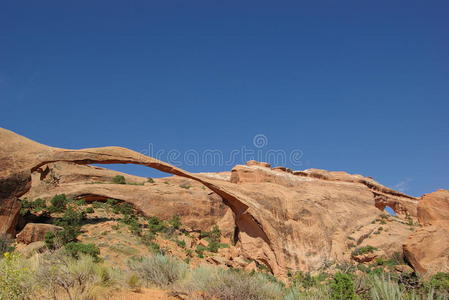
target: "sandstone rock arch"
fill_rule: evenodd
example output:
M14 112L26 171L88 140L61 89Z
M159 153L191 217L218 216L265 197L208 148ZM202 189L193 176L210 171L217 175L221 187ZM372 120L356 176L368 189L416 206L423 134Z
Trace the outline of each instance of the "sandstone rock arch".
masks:
M232 187L221 181L203 178L171 165L128 149L119 147L111 147L91 148L76 150L70 150L46 146L30 140L11 131L0 128L0 234L14 235L20 208L18 199L30 189L31 183L31 172L38 171L45 172L41 167L53 162L72 162L78 164L135 164L142 165L175 175L195 180L203 184L223 198L224 203L229 206L234 213L237 227L240 217L250 208L242 199L248 198L235 191ZM259 227L255 232L265 234L253 214L249 220L245 216L245 226L239 229L240 233L250 229L253 236L253 227ZM273 251L268 246L268 254L272 259L274 256ZM277 265L273 260L270 265Z
M299 172L288 172L278 168L271 169L263 166L238 166L232 170L234 176L229 182L191 173L166 163L125 148L115 147L92 148L73 150L50 147L37 143L8 130L0 128L0 233L13 234L20 206L17 199L30 189L32 171L39 171L45 174L45 165L56 162L72 162L78 164L138 164L197 181L206 186L220 196L233 212L238 240L237 244L242 254L267 264L275 275L284 275L290 270L300 270L309 271L318 269L326 259L343 260L347 252L347 247L344 242L349 234L361 226L368 224L381 213L380 208L376 203L408 203L405 209L413 213L417 201L413 198L389 189L366 177L339 172L332 172L312 169Z

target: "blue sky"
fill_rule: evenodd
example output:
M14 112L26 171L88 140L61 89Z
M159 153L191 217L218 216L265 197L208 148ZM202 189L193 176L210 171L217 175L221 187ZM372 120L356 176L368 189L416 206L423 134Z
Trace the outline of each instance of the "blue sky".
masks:
M234 149L270 150L301 151L300 164L285 163L294 169L317 168L340 170L371 176L386 185L416 196L449 186L449 1L69 1L5 1L0 1L0 125L43 143L54 146L70 148L117 145L145 152L151 147L156 150L175 150L182 154L192 149L201 154L208 149L220 149L226 159ZM180 166L190 171L227 171L231 166L223 164L207 164L187 165L180 160ZM114 166L113 168L144 176L160 175L139 166ZM267 137L263 148L256 148L252 140L257 133ZM243 157L237 157L234 163L242 163Z

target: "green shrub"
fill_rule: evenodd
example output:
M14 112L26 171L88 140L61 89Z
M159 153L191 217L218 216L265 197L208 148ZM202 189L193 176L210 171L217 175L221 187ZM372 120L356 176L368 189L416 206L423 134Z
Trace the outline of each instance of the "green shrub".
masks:
M371 253L377 250L378 250L378 248L368 245L369 246L362 247L355 249L352 253L353 256L363 255L364 254Z
M175 242L179 247L184 248L186 247L186 242L182 240L175 240Z
M107 288L109 291L117 282L116 278L117 274L115 271L97 263L92 256L80 254L78 259L66 255L61 251L46 255L40 259L35 271L35 278L37 293L38 297L29 299L97 299L100 295L105 293Z
M330 286L330 293L331 299L336 300L349 300L356 299L354 284L352 275L344 273L336 273L334 276Z
M149 183L154 183L154 182L153 178L149 177L147 179L148 184Z
M65 210L65 211L63 215L60 219L56 219L53 223L58 226L60 226L64 228L73 227L80 227L82 223L82 221L85 217L85 212L83 211L78 211L70 207Z
M133 259L127 262L130 270L138 274L141 279L146 282L146 286L154 285L160 287L166 287L174 284L185 276L187 269L187 265L183 262L175 258L162 255L155 255L155 256L138 259Z
M55 237L56 237L55 233L50 231L45 234L44 241L46 245L49 249L55 249L57 247L56 244Z
M120 175L115 175L117 176L113 177L112 182L116 184L126 184L126 181L124 176Z
M39 198L33 201L29 201L27 200L28 199L20 200L21 206L20 214L23 216L29 213L36 213L45 210L47 207L45 200Z
M221 232L218 226L216 225L214 225L211 231L205 232L201 232L200 234L200 238L207 238L211 241L215 241L218 242L220 241L221 233Z
M221 268L208 266L204 265L194 269L186 285L188 290L195 291L201 291L207 294L207 298L223 300L240 299L262 300L277 299L282 299L282 285L269 279L264 275L259 273L249 274L251 273L229 270L225 270Z
M149 231L145 231L141 236L141 241L146 245L154 240L156 236L153 232Z
M135 292L139 292L141 287L140 279L136 274L132 274L128 276L126 281L127 285L131 290Z
M77 236L81 233L80 231L80 227L76 226L66 226L63 230L54 232L47 232L45 236L45 242L46 246L50 249L56 249L70 242L73 242L77 240Z
M2 255L5 253L14 251L14 247L12 246L11 245L12 241L5 236L0 236L0 258L4 256Z
M93 257L95 261L98 261L99 259L100 250L96 245L91 243L87 244L72 242L68 242L64 247L65 250L67 254L75 258L79 258L81 254L88 255Z
M176 215L172 217L168 222L174 229L180 229L182 225L180 219L180 217Z
M123 219L122 220L123 223L127 224L132 234L139 236L142 234L142 230L139 222L138 221L137 217L133 215L125 215Z
M150 250L154 253L161 253L164 251L161 251L160 245L153 241L152 241L147 244L147 245Z
M130 215L133 214L134 211L132 205L128 203L121 203L113 205L113 212L116 214Z
M217 253L219 248L220 248L220 243L216 241L210 241L207 248L207 251L215 253Z
M87 205L86 201L83 199L77 199L79 200L74 200L74 203L78 206L83 206Z
M94 213L94 208L92 207L87 207L85 211L85 212L89 214Z
M383 274L379 275L375 275L369 278L370 286L370 295L372 300L403 300L403 293L401 289L397 283L390 279L390 277L386 277L385 278Z
M92 203L92 207L95 209L103 208L105 205L106 204L96 201Z
M392 255L391 259L393 260L395 265L398 265L405 264L405 262L403 254L400 252L394 252Z
M148 219L148 228L151 232L155 233L162 232L166 230L166 227L160 219L154 216L149 218Z
M292 283L296 286L302 287L307 289L313 287L318 283L313 276L309 273L299 271L295 273L292 278Z
M118 200L112 199L110 198L106 200L106 205L111 206L111 207L117 204L118 202Z
M50 200L52 211L56 212L60 212L65 210L67 205L69 201L66 196L65 194L59 194L57 195L56 195Z
M76 241L77 237L81 232L80 227L76 226L65 226L63 230L61 231L57 231L55 234L56 240L60 241L61 245L64 245L69 242Z
M432 276L428 283L429 286L434 288L436 291L440 292L444 292L448 294L449 294L449 273L446 273L440 272Z
M203 258L204 256L204 251L208 250L206 249L208 248L202 245L197 245L196 249L195 250L196 254L197 252L198 257Z
M26 261L21 258L19 254L13 253L5 252L0 260L0 300L18 300L25 299L30 294L31 290L31 276L32 274L30 269L27 265Z
M189 189L192 187L188 184L181 184L180 187L185 189Z

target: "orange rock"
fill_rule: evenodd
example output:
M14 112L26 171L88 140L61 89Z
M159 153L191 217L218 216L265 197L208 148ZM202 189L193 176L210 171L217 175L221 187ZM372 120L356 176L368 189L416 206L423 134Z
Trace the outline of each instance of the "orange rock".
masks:
M377 258L379 258L385 256L385 254L383 250L382 250L379 249L372 252L359 255L356 255L352 256L353 259L359 263L363 263L370 262Z
M19 208L17 199L30 189L32 172L40 172L39 177L44 181L47 176L47 165L58 162L70 162L83 165L95 163L103 164L112 163L130 163L143 165L198 182L214 192L232 212L227 214L228 219L225 223L233 228L226 228L232 235L236 243L235 248L239 255L262 262L270 267L276 275L285 276L289 269L311 271L319 269L326 260L345 260L347 251L346 238L359 228L370 224L372 220L381 214L385 206L390 206L402 217L408 216L416 217L417 199L395 191L381 185L370 178L346 173L312 169L294 173L276 171L265 166L255 165L237 166L232 170L230 181L225 180L227 175L212 176L205 174L194 174L125 148L110 147L70 150L50 147L36 143L7 130L0 129L0 232L13 232L17 219ZM92 188L95 184L74 184L71 188L67 182L63 189L72 189L73 193L79 195L83 193L88 196L116 197L128 201L143 211L155 206L165 198L161 197L151 204L134 199L138 196L148 199L146 195L155 191L154 184L139 186L102 184ZM160 213L164 210L172 215L174 206L181 205L184 198L192 198L187 202L193 207L184 209L193 215L197 209L194 205L196 194L189 196L189 191L194 193L195 187L183 191L172 205L161 206ZM56 192L61 186L56 182L49 181L54 187L48 191ZM134 193L133 197L125 198L127 192ZM198 205L198 212L208 205Z
M63 230L63 228L55 225L38 223L28 223L16 237L16 241L20 243L29 244L33 242L40 241L44 241L46 233L50 232L54 232L58 231Z
M255 160L251 160L246 163L247 166L258 166L262 167L271 168L271 165L269 163L265 162L259 162Z
M444 227L449 221L449 190L440 189L440 190L429 194L425 194L419 202L418 209L418 219L421 225L433 225L440 224Z
M23 197L30 199L48 199L57 194L65 194L71 198L84 199L89 202L94 201L104 201L109 198L120 200L132 204L134 208L147 217L156 216L162 219L169 219L176 215L180 217L182 224L192 228L206 230L218 223L224 234L228 235L233 232L234 224L232 212L223 202L222 198L196 181L177 176L153 179L154 183L148 183L146 178L144 178L102 168L65 162L57 162L46 165L45 177L35 171L32 175L32 187ZM136 183L139 185L127 184L113 184L111 179L118 175L124 176L126 183ZM182 188L183 184L191 188Z
M420 228L408 238L403 247L404 254L412 265L414 269L422 275L427 277L438 272L449 272L449 190L440 190L433 193L424 195L418 206L418 218L423 227Z
M244 267L244 270L248 272L256 271L258 270L257 265L255 261L252 261Z

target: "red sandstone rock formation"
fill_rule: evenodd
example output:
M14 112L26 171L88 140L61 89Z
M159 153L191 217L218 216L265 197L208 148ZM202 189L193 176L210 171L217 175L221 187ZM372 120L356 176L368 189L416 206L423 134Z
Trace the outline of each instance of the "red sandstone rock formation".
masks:
M18 235L17 233L16 240L17 242L25 244L28 244L39 241L43 241L45 240L45 236L47 232L53 232L61 230L63 230L63 228L61 227L49 224L33 223L28 223Z
M110 198L124 201L133 205L135 209L147 216L157 216L163 219L168 219L176 215L180 217L183 224L196 229L206 230L215 224L229 221L233 224L232 214L225 214L230 210L223 202L221 197L197 181L176 176L155 179L150 182L145 178L97 167L66 162L58 162L46 165L43 173L33 172L32 177L32 187L22 198L34 199L39 198L48 199L57 194L66 194L69 198L82 199L89 201L104 201ZM118 175L124 176L127 184L113 184L112 179ZM233 227L228 226L222 230L224 234L230 236L233 232ZM232 220L225 220L230 216Z
M415 233L411 235L404 245L404 253L414 269L424 276L429 276L438 272L449 272L449 190L437 190L439 191L424 195L420 201L418 207L418 218L420 223L423 227L419 228Z
M417 199L384 187L370 178L344 173L312 169L303 171L292 171L286 168L270 168L269 164L252 162L245 166L237 166L231 171L230 181L226 181L228 174L193 174L152 158L124 148L110 147L70 150L50 147L34 142L5 129L0 130L0 231L13 233L19 209L17 198L28 192L31 186L32 173L37 172L39 181L48 180L48 186L39 191L40 183L35 183L27 197L44 193L49 196L63 191L68 194L93 200L99 197L110 197L130 202L143 212L153 210L163 214L162 201L169 200L167 211L182 212L187 219L197 211L199 218L207 218L207 210L213 207L217 215L210 213L210 223L223 217L229 233L235 231L236 246L240 254L266 264L277 275L285 275L288 270L312 271L318 269L326 260L344 260L350 258L350 250L346 241L347 237L368 225L381 214L384 207L389 205L402 217L417 218ZM89 167L88 176L82 172L61 171L57 180L54 166L68 164L85 164L130 163L143 165L179 176L176 180L194 180L197 187L204 185L216 194L206 196L205 192L190 194L175 187L170 191L151 184L137 186L79 183L85 179L92 180L96 176L105 180L112 177L114 171L103 171ZM399 231L396 237L379 241L380 247L391 248L392 244L401 244L405 233ZM225 205L232 210L232 214L222 206L218 204L220 197ZM171 195L154 198L154 194L165 192ZM140 178L126 177L129 181L142 182ZM192 209L184 207L192 205ZM185 201L185 206L179 203Z

